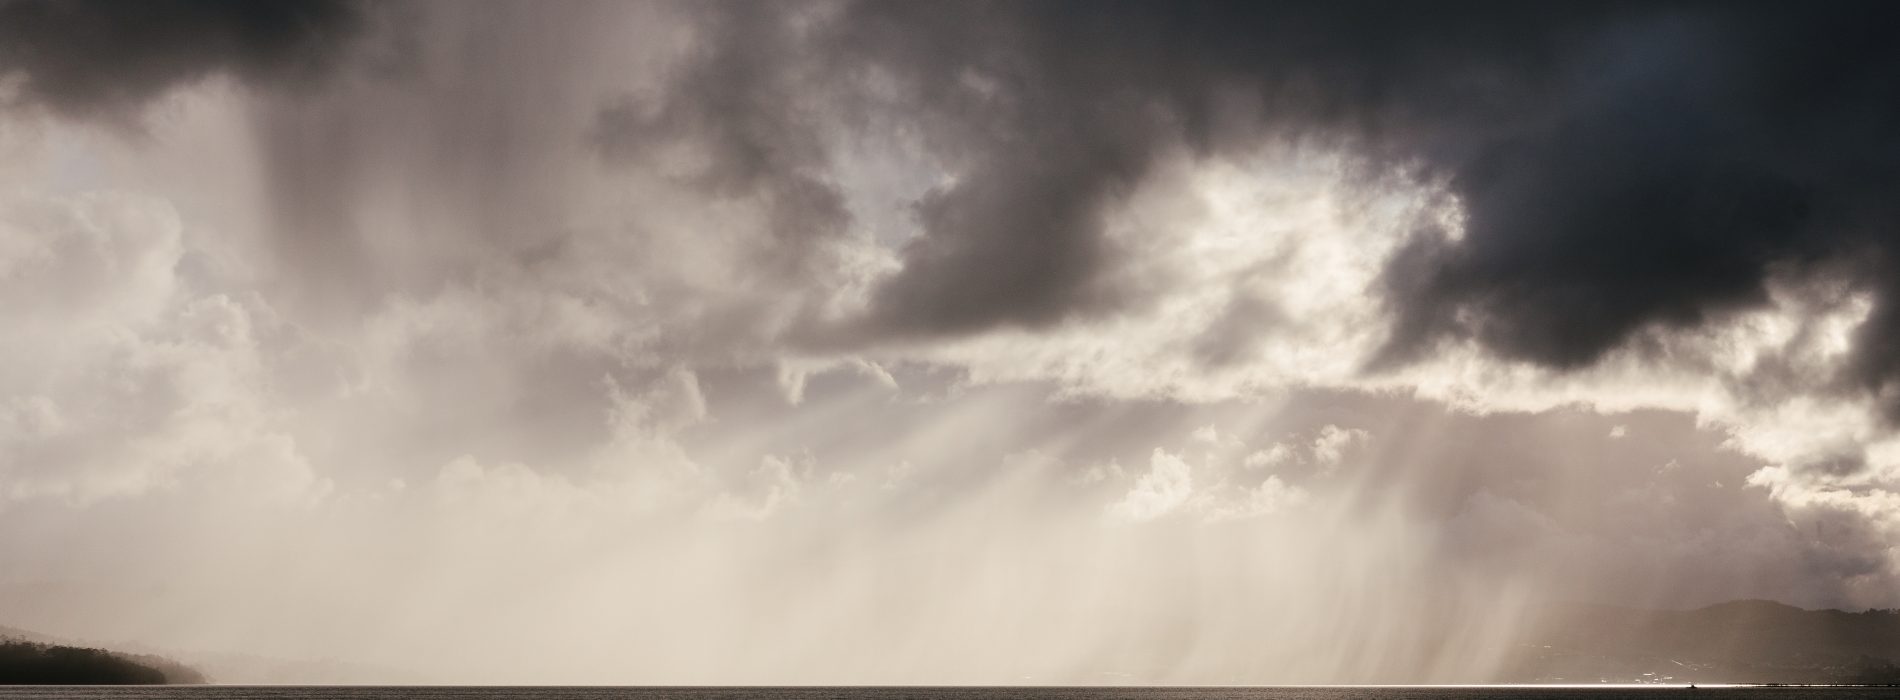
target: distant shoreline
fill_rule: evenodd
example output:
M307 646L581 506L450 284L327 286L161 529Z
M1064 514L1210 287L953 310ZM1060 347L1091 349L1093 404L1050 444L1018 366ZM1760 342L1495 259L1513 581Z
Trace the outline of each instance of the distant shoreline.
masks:
M172 685L195 686L207 684L204 676L196 670L161 657L128 654L104 649L16 639L0 639L0 685L27 687L70 686L156 686Z

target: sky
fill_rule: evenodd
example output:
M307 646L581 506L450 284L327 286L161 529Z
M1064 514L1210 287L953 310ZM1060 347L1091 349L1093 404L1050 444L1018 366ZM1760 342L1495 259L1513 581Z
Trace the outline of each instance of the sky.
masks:
M0 625L230 662L230 681L283 661L292 679L553 683L1170 683L1443 682L1487 679L1550 605L1580 602L1677 609L1748 597L1851 610L1900 607L1900 80L1890 3L1150 2L441 2L0 0L0 493Z

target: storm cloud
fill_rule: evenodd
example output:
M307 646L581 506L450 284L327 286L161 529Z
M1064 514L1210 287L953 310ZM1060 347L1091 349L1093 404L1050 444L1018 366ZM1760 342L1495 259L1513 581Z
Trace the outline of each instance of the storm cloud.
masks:
M1103 672L1153 682L1484 680L1534 604L1559 599L1679 606L1752 596L1827 607L1895 606L1900 583L1900 270L1895 269L1900 57L1883 4L1372 2L1012 2L0 3L0 295L0 492L0 621L79 636L416 665L444 680L649 682L1100 682Z
M1145 179L1168 148L1216 154L1252 139L1297 136L1337 140L1377 168L1410 165L1447 179L1465 214L1462 232L1422 231L1388 273L1396 330L1384 360L1416 356L1442 337L1472 337L1502 356L1566 369L1589 364L1646 328L1683 328L1765 302L1770 269L1806 270L1852 260L1822 271L1884 281L1894 215L1883 194L1893 185L1896 142L1886 129L1900 100L1890 78L1900 56L1876 29L1892 17L1884 4L1601 3L1531 8L1514 3L1454 2L1407 9L1356 3L1089 3L852 5L814 21L806 57L828 70L816 89L899 113L951 176L915 205L923 234L903 248L903 271L878 288L873 317L896 333L964 334L1000 325L1040 326L1140 303L1140 295L1112 283L1125 255L1102 235L1102 211ZM706 115L758 127L761 117L810 112L757 103ZM1877 389L1892 364L1869 354L1853 379ZM1889 335L1884 288L1880 312L1865 332ZM737 138L725 140L729 160L757 152ZM736 42L727 51L758 51L758 42ZM861 122L841 107L834 117Z
M1865 291L1875 302L1853 357L1827 376L1802 380L1846 396L1875 398L1893 412L1894 363L1882 348L1895 333L1890 265L1897 214L1889 202L1899 145L1887 129L1900 105L1891 77L1900 55L1877 29L1893 18L1884 4L1599 3L1529 8L1510 3L1458 2L1400 9L1356 3L1042 3L850 4L813 13L799 28L803 50L780 48L782 71L803 76L800 90L746 91L757 79L720 83L753 101L722 95L704 115L754 133L773 115L797 115L772 131L814 142L859 130L893 129L909 136L941 178L912 201L917 233L899 249L898 271L874 284L858 334L891 339L965 337L996 329L1038 329L1150 311L1156 292L1137 274L1144 251L1106 233L1111 210L1157 180L1159 164L1177 155L1217 160L1274 140L1324 144L1352 160L1348 186L1369 187L1381 174L1401 171L1440 186L1460 211L1454 223L1420 220L1387 264L1379 293L1389 311L1387 341L1363 366L1372 375L1434 357L1447 344L1474 342L1497 358L1565 372L1598 365L1613 350L1653 351L1657 336L1692 332L1771 306L1771 278ZM707 156L759 174L746 139L729 138ZM778 180L807 193L838 185L803 174ZM736 42L706 55L760 51L761 42ZM1244 329L1209 330L1209 336L1248 337ZM695 78L680 98L708 89ZM1275 317L1240 314L1234 324Z
M367 19L353 0L297 0L281 3L162 0L154 2L65 2L38 0L8 0L0 5L0 72L12 81L9 103L36 104L67 116L124 118L146 102L175 87L221 73L261 86L287 86L319 78L339 57Z

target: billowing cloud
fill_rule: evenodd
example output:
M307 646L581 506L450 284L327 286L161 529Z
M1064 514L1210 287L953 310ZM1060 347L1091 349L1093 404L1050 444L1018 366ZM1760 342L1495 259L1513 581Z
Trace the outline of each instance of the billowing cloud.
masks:
M538 3L506 6L0 2L0 196L0 554L0 621L93 638L404 666L447 680L666 682L1289 682L1485 680L1533 606L1557 598L1678 606L1760 596L1813 605L1894 606L1900 580L1900 441L1892 414L1894 98L1884 6L1442 4L1410 9L1343 3Z
M1187 503L1192 496L1194 489L1189 467L1181 458L1157 449L1153 455L1150 471L1142 475L1126 496L1111 507L1111 512L1118 516L1139 521L1150 520L1166 515Z

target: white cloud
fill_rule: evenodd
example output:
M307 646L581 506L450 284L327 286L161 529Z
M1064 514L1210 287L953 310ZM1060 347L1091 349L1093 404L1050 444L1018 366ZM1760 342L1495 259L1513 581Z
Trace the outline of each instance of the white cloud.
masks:
M1329 424L1322 428L1312 443L1312 454L1315 461L1327 469L1338 465L1352 446L1365 440L1367 436L1366 431L1355 429L1342 429L1335 425Z
M655 42L626 41L620 24L558 17L519 28L561 38L548 52L510 41L468 65L448 40L419 47L427 89L352 79L307 102L251 104L208 84L135 145L54 124L61 148L34 146L10 116L0 128L0 186L40 182L60 158L97 162L93 185L162 193L19 194L0 213L0 515L17 535L0 554L61 583L159 580L175 593L132 610L78 610L64 622L122 639L147 634L212 645L277 644L284 654L358 654L390 663L442 643L435 669L519 679L494 660L522 658L524 677L559 680L987 680L1022 669L1087 680L1102 658L1177 658L1143 680L1224 680L1240 670L1300 672L1316 682L1358 678L1424 647L1450 680L1487 662L1440 650L1493 641L1545 561L1507 545L1558 543L1583 563L1613 562L1632 538L1581 536L1533 505L1486 492L1444 523L1405 510L1404 501L1455 479L1422 468L1383 484L1354 483L1375 465L1364 429L1309 424L1249 454L1250 423L1192 411L1295 412L1288 396L1311 389L1436 402L1474 413L1565 408L1684 410L1770 466L1748 482L1787 508L1790 522L1860 537L1824 555L1857 588L1837 600L1892 603L1900 447L1870 402L1817 389L1845 362L1871 297L1789 276L1772 281L1768 305L1691 331L1652 332L1593 367L1566 374L1500 360L1465 342L1391 373L1365 370L1387 333L1381 275L1421 221L1458 220L1444 186L1400 172L1367 181L1362 166L1325 144L1265 144L1255 153L1200 159L1181 153L1105 216L1127 266L1109 271L1142 301L1120 312L1046 327L865 347L824 335L864 311L866 290L894 272L903 236L861 225L790 266L760 197L706 192L641 163L604 166L581 146L602 98L653 83L692 36L657 28ZM273 159L341 183L336 218L281 216L251 138L284 138ZM901 149L841 169L901 192L846 193L853 207L898 206L941 174ZM1381 629L1419 608L1475 621L1444 639L1410 640ZM1499 545L1499 570L1445 559L1444 531ZM1121 640L1171 638L1190 620L1190 648L1126 652ZM1766 559L1797 568L1804 553L1765 529ZM1870 471L1838 477L1802 465L1864 456ZM445 9L448 30L501 31L490 20ZM856 373L868 386L826 397L829 372ZM566 73L565 51L617 58ZM1151 403L1191 417L1175 424L1140 419ZM756 379L775 400L748 399L728 384ZM660 26L666 10L601 6ZM1081 420L1050 420L1091 402L1113 406ZM1257 619L1282 620L1284 634L1262 641ZM525 653L558 642L576 658ZM865 218L902 224L902 210Z
M1254 451L1243 460L1242 467L1248 470L1268 470L1296 464L1305 464L1324 470L1330 470L1341 465L1351 451L1368 440L1369 434L1364 430L1352 428L1342 428L1333 424L1326 424L1314 433L1310 441L1305 444L1276 443L1264 449Z
M1852 355L1855 332L1873 311L1870 291L1785 269L1769 276L1764 306L1709 318L1700 328L1638 328L1633 339L1587 368L1559 370L1498 358L1471 341L1446 340L1412 365L1377 371L1368 369L1387 339L1384 275L1387 264L1423 222L1458 223L1458 202L1438 183L1397 173L1369 183L1348 157L1312 144L1269 144L1250 156L1179 157L1107 215L1112 238L1136 251L1118 274L1144 284L1144 302L1112 315L1035 331L1004 329L928 347L907 346L891 354L965 368L972 383L1054 382L1072 395L1110 400L1161 397L1189 401L1266 400L1281 393L1313 388L1411 396L1474 412L1537 412L1577 406L1610 414L1651 408L1692 413L1707 428L1726 434L1733 448L1789 470L1790 478L1821 487L1840 479L1827 465L1865 462L1855 479L1890 489L1900 484L1900 442L1871 395L1838 389ZM1243 462L1257 469L1281 463L1291 454L1269 446ZM1311 454L1323 462L1351 442L1338 435ZM1864 518L1890 517L1878 509L1863 509Z
M1219 473L1208 465L1194 466L1181 456L1158 448L1151 453L1149 470L1137 476L1132 486L1106 509L1115 518L1136 522L1151 521L1177 515L1190 514L1205 523L1248 519L1285 512L1306 504L1311 494L1274 474L1254 483L1234 483L1231 476ZM1102 476L1096 476L1083 482L1090 483ZM1084 477L1099 474L1091 470Z
M1284 444L1275 444L1268 448L1251 453L1244 459L1243 466L1250 470L1270 469L1287 463L1295 459L1293 451Z
M708 505L708 510L714 517L762 520L770 517L782 508L793 505L799 498L804 484L799 472L809 470L796 468L792 461L771 454L762 459L758 467L748 474L741 492L724 492ZM837 474L833 476L849 476L844 474Z
M1276 475L1269 475L1265 480L1253 487L1243 490L1241 497L1232 502L1211 507L1207 516L1212 521L1254 518L1278 513L1306 504L1310 495L1304 490L1287 484Z
M296 503L328 488L284 430L270 392L273 359L260 344L255 316L267 311L220 294L187 294L174 271L185 254L178 215L163 199L116 193L93 193L66 197L42 197L8 204L0 213L0 284L12 301L3 312L11 330L0 343L8 360L0 379L0 474L6 478L0 497L14 500L51 498L76 503L137 496L158 489L204 489L231 497Z
M1108 508L1111 515L1134 521L1152 520L1169 515L1188 503L1193 493L1193 485L1188 464L1179 457L1157 448L1152 454L1149 471L1140 476L1131 490Z
M10 195L0 206L0 294L10 301L1 312L17 340L22 335L49 343L152 323L168 304L176 284L174 269L183 254L180 220L169 202L162 199L115 192L94 192L67 197Z

